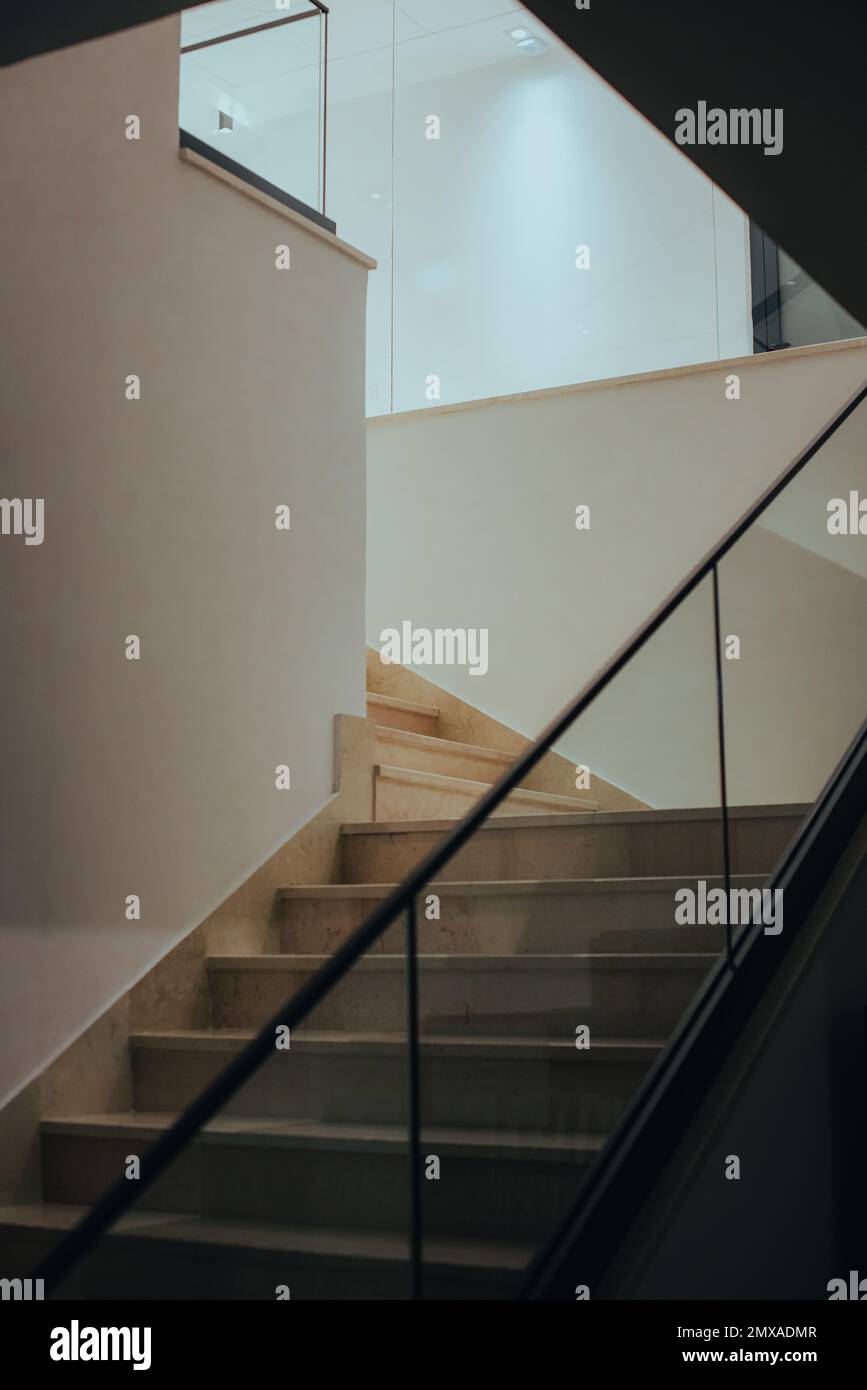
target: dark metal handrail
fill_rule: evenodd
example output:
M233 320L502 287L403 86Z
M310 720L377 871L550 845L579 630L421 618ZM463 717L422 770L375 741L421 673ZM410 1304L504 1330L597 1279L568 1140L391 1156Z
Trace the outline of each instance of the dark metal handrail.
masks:
M336 223L332 219L255 173L248 167L229 157L222 151L181 128L179 132L179 145L181 149L187 149L219 168L224 170L247 185L320 226L332 234L336 234Z
M272 29L320 15L330 14L329 8L315 0L308 0L315 8L296 14L287 15L277 19L194 43L180 47L180 53L185 54Z
M493 786L331 957L236 1056L142 1156L139 1181L133 1187L124 1177L117 1181L39 1265L35 1273L50 1291L102 1234L133 1205L205 1123L218 1112L273 1053L276 1028L298 1026L403 911L413 914L416 897L437 872L446 865L576 720L586 710L669 617L716 567L727 553L867 397L866 383L843 407L640 627ZM417 1019L412 1006L414 964L408 969L411 1020L408 1041L410 1082L411 1148L418 1143L419 1108L418 1103L419 1044ZM412 1249L415 1292L420 1288L421 1213L415 1187L412 1191ZM408 946L415 947L414 918L411 914Z

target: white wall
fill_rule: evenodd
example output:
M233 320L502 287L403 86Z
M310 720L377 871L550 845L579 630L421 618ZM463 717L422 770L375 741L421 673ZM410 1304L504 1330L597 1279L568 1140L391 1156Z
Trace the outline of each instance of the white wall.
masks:
M364 506L363 335L366 269L334 245L180 160L177 148L178 21L177 17L2 70L4 204L0 248L6 286L0 333L1 494L45 498L47 531L42 546L25 548L20 537L0 537L0 629L5 671L2 693L0 1016L4 1019L0 1099L27 1079L221 901L328 799L332 789L333 716L364 713ZM291 533L276 532L273 509L285 501L292 509ZM124 659L124 639L132 632L142 639L142 661ZM124 920L125 897L141 895L142 922ZM274 768L291 765L292 791L275 791ZM291 245L292 271L276 271L274 247ZM142 117L141 141L123 138L128 113ZM128 373L142 377L141 401L123 398Z
M397 50L393 168L388 167L390 101L383 92L341 102L341 67L332 74L329 114L329 202L344 234L374 246L380 268L372 279L368 325L368 409L371 414L426 406L426 378L438 374L442 401L462 401L715 359L751 351L747 219L705 177L570 52L555 43L540 59L513 59L410 82L423 69L416 53L424 39ZM425 119L433 113L441 119L441 140L425 139ZM577 244L590 246L590 270L575 269ZM505 55L509 41L497 30Z
M394 409L424 407L427 376L441 377L441 401L464 401L706 361L751 351L746 218L690 163L571 53L554 47L539 59L520 59L401 88L397 98L394 285ZM433 112L441 116L442 136L439 142L425 140L425 116ZM576 269L576 246L589 247L590 269ZM341 111L334 120L338 151Z
M535 736L646 618L867 377L867 345L862 343L745 358L735 364L513 399L385 417L368 425L368 641L379 650L381 631L410 619L416 627L488 627L490 645L489 674L477 678L456 667L424 668L423 674L526 736ZM865 492L863 411L848 426L835 454L821 457L797 486L805 510L797 543L789 538L794 493L769 519L782 533L767 530L731 554L721 577L724 626L742 638L743 660L726 668L735 802L765 802L813 797L863 715L864 647L853 635L867 620L867 585L852 569L816 554L827 498L813 496L820 463L832 496L860 458L852 484ZM708 582L565 740L560 750L656 806L714 804L718 795L711 602ZM740 375L741 399L726 400L725 381L730 370ZM590 531L575 530L576 505L590 505Z

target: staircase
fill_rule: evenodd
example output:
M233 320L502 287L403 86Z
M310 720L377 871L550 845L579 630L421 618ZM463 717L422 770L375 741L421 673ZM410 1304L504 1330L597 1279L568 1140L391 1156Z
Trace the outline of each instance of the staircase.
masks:
M489 789L514 759L509 753L443 739L438 733L439 712L436 706L422 705L369 691L368 710L377 723L374 805L376 821L459 818ZM494 815L536 814L599 810L599 803L591 799L538 791L525 787L514 790Z
M722 928L674 926L674 890L700 878L720 882L720 819L718 809L607 811L593 798L520 787L460 852L418 907L423 1155L439 1159L439 1175L424 1183L425 1293L431 1298L508 1298L539 1243L562 1217L612 1127L722 948ZM402 925L395 925L330 993L284 1050L276 1053L73 1274L67 1296L128 1298L273 1299L282 1287L294 1298L403 1298L407 1292L406 1007ZM342 827L342 883L282 889L268 953L208 957L209 1029L136 1031L130 1038L134 1109L128 1112L54 1118L41 1122L42 1203L0 1211L3 1269L25 1269L84 1212L361 922L512 760L512 755L440 737L438 707L372 692L367 711L376 724L375 821ZM759 884L797 828L804 806L733 810L730 854L737 887ZM580 1026L589 1027L589 1047L575 1045Z

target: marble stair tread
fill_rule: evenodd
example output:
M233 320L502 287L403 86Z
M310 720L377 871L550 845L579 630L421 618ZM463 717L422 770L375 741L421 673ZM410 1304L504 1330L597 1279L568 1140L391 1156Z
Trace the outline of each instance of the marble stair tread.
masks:
M681 875L688 880L719 876L722 866L722 830L719 808L549 813L539 806L525 816L522 806L512 806L508 814L489 816L437 871L438 880L525 880L531 878L601 878L615 876ZM375 821L363 823L344 822L340 839L340 877L344 884L401 881L429 855L441 848L443 834L457 825L455 819L419 819L410 814L412 788L401 789L399 798L387 784L387 794L378 802ZM729 821L731 864L737 874L767 874L785 851L803 819L805 807L789 806L736 808Z
M491 789L492 783L383 764L377 764L374 770L377 781L409 785L439 792L455 792L476 800ZM507 803L551 808L551 814L566 814L579 812L585 814L598 812L598 802L518 787L508 794ZM455 822L448 820L439 823L449 827ZM383 822L379 824L392 824L396 822ZM417 825L418 822L402 822ZM516 818L510 814L509 820Z
M641 876L575 879L477 880L430 881L425 889L444 897L528 896L549 895L558 896L636 893L658 893L669 896L677 889L695 882L695 875ZM393 883L355 883L288 885L276 889L277 901L385 899L400 885ZM760 886L764 880L760 874L731 875L731 885L738 888ZM718 886L723 884L722 876L708 874L707 883Z
M720 821L719 807L678 809L594 812L592 822L594 826L711 821ZM458 818L367 822L346 822L341 825L342 835L388 835L427 832L446 832L454 828ZM506 833L523 828L536 830L550 826L563 828L569 825L568 813L549 816L508 817L508 823L490 818L477 827L477 832ZM783 803L729 808L729 819L743 819L804 816L812 807L811 803ZM570 823L587 825L586 812L574 812Z
M686 952L719 950L725 927L680 925L675 919L676 893L687 885L695 891L698 879L686 875L567 878L467 878L458 870L455 880L434 879L425 886L419 902L433 894L439 900L437 916L419 915L419 947L422 954L508 955L650 951ZM396 890L397 882L350 883L283 886L275 890L275 935L267 949L275 954L331 954L349 939ZM399 911L371 945L372 954L402 953L405 933L405 915ZM737 890L759 889L766 880L761 874L732 875L731 886ZM720 875L704 877L708 889L724 886ZM394 861L390 857L380 867L386 874ZM497 871L490 860L480 868Z
M574 1039L553 1039L542 1036L514 1037L450 1034L427 1035L420 1039L420 1052L434 1056L450 1055L470 1059L492 1057L545 1061L572 1059L576 1054ZM132 1049L237 1053L258 1034L255 1029L167 1029L136 1031L130 1035L129 1044ZM312 1031L308 1033L299 1030L292 1036L292 1049L327 1053L343 1051L349 1054L401 1055L406 1049L406 1034L359 1031ZM582 1062L631 1062L639 1059L652 1060L665 1044L665 1039L631 1038L594 1038L592 1048L580 1054Z
M407 1140L407 1125L334 1122L321 1120L254 1118L221 1115L205 1125L196 1137L197 1143L242 1145L257 1148L302 1148L353 1151L405 1151ZM451 1127L423 1126L423 1142L436 1148L438 1153L466 1157L479 1156L492 1161L533 1159L565 1162L592 1157L602 1149L607 1137L604 1133L537 1133ZM129 1112L59 1117L42 1120L40 1128L44 1135L84 1138L157 1139L177 1117L170 1112Z
M418 962L425 971L441 970L450 972L480 971L487 975L499 971L515 972L521 974L536 970L561 972L572 967L613 970L668 970L673 967L703 971L719 958L719 952L584 952L549 954L517 954L513 955L429 953L418 952ZM208 968L217 971L315 971L331 960L331 955L287 953L233 956L209 956L206 961ZM406 961L405 954L380 952L364 954L352 966L352 972L405 971Z
M398 748L415 749L448 755L464 755L486 761L490 761L492 768L498 768L500 773L516 761L519 754L507 752L455 741L438 736L416 733L388 726L376 726L376 736L384 742L395 744Z
M292 1255L332 1261L346 1260L354 1267L362 1260L374 1265L408 1258L408 1237L390 1232L349 1230L307 1226L301 1227L253 1221L134 1209L120 1218L105 1239L111 1242L121 1237L169 1242L174 1245L257 1252L282 1251ZM438 1265L459 1268L520 1272L529 1262L535 1250L534 1245L493 1240L427 1236L425 1243L425 1264L430 1267ZM0 1229L60 1234L78 1225L90 1208L49 1203L35 1203L0 1207Z

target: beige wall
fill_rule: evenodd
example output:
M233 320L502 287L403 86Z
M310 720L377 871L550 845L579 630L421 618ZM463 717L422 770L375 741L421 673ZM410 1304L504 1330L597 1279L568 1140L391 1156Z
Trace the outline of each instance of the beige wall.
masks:
M409 619L418 627L488 627L490 636L489 672L476 678L455 667L424 668L422 673L511 727L533 737L603 664L867 378L867 344L787 352L555 393L386 417L368 426L368 642L379 650L381 631ZM843 538L834 558L821 560L826 499L849 477L866 492L863 410L823 469L816 501L819 459L772 519L781 533L743 545L726 570L724 625L744 638L744 656L726 669L732 727L733 799L760 802L813 796L860 718L866 664L850 634L866 618L864 581L854 576ZM715 804L718 784L709 583L563 743L561 750L653 805ZM575 506L591 505L590 531L574 529ZM726 376L740 376L740 400L726 399Z
M1 495L45 498L45 543L26 548L21 537L0 537L0 629L3 650L0 888L1 1098L22 1084L239 884L328 799L332 791L334 714L364 714L364 538L363 327L367 269L343 249L179 159L177 147L178 20L174 18L5 69L0 77L4 203L0 247L6 292L0 325ZM134 892L143 900L141 922L125 920L125 898ZM292 532L275 530L275 506L292 507ZM275 790L275 765L291 766L291 791ZM125 377L141 376L142 400L125 400ZM292 269L275 270L275 245L291 247ZM141 116L141 141L123 138L128 114ZM142 660L124 659L127 634L141 637Z

